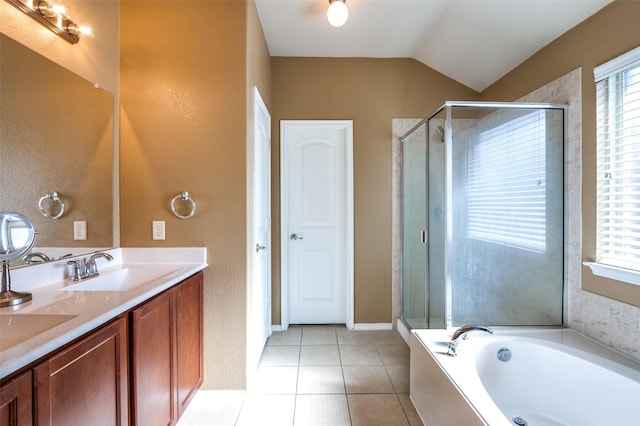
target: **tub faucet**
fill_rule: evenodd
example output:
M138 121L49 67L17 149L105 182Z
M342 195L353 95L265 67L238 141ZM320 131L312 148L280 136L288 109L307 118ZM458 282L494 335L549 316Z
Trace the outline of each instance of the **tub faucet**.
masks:
M477 330L486 332L493 335L493 331L490 327L482 326L467 325L462 327L461 327L454 332L448 346L447 355L452 356L457 356L456 349L458 345L461 340L466 340L469 332Z

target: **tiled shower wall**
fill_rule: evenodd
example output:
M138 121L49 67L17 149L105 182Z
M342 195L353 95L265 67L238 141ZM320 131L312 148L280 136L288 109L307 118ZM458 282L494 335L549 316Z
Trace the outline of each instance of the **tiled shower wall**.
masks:
M582 70L577 69L538 89L519 100L527 102L544 102L569 104L568 140L565 146L565 263L565 284L567 288L567 297L566 322L569 327L635 359L640 360L640 308L598 295L581 289L582 217L581 213L582 193L582 137L581 133L582 123L582 92L581 88Z

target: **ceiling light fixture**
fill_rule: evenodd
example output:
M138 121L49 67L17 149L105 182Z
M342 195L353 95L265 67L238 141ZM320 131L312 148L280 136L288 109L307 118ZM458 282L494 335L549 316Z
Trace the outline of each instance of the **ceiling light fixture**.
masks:
M339 27L343 26L346 22L349 14L348 9L346 6L346 0L329 0L330 5L327 11L327 18L330 24L335 27Z

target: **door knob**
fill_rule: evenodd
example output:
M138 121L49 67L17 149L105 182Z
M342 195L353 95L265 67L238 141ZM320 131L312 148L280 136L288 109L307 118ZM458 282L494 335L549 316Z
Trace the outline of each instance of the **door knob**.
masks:
M294 233L290 235L290 239L293 240L302 240L304 238L303 235L298 235L295 233Z
M262 246L258 244L256 244L256 252L260 252L258 251L266 249L266 246Z

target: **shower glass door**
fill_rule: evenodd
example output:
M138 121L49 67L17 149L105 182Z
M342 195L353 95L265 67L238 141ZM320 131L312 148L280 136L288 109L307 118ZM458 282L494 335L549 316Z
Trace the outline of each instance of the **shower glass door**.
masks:
M427 267L425 234L426 224L427 189L426 184L426 120L416 126L406 137L401 139L402 149L402 245L402 317L409 328L427 328L426 306L427 300Z
M444 307L445 326L458 326L467 324L512 325L563 325L563 222L563 182L564 108L556 106L536 106L524 104L452 104L443 107L446 133L444 161L433 143L429 141L429 188L430 234L429 259L430 305ZM439 211L443 196L432 189L435 181L444 182L444 220L435 221L434 212ZM445 270L435 267L435 257L442 249L445 259L437 263ZM444 233L444 245L433 240L437 232ZM444 117L436 115L432 119L440 126Z

